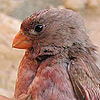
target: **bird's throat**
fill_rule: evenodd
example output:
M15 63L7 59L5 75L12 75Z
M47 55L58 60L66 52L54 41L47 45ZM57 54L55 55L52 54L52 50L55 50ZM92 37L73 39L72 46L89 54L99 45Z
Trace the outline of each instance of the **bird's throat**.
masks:
M44 55L36 57L36 60L38 64L38 68L42 62L47 59L53 56L54 55Z

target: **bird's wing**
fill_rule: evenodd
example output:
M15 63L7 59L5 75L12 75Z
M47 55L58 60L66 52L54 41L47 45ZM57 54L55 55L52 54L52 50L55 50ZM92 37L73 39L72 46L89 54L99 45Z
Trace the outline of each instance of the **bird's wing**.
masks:
M79 59L75 61L71 61L68 67L68 72L71 82L72 83L75 94L77 96L78 100L100 100L100 70L96 65L92 59L89 59L85 57L80 57Z

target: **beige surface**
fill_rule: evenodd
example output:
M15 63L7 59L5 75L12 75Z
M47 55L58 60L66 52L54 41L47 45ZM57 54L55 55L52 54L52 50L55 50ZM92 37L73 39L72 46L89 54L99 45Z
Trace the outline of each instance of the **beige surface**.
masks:
M87 0L63 0L64 4L65 7L68 8L75 10L80 10L85 8L87 2L85 1Z
M8 98L7 98L4 96L0 95L0 100L12 100Z
M7 13L11 11L22 2L25 0L0 0L0 12L4 12Z
M17 50L13 49L12 48L12 41L14 36L19 29L20 22L3 14L1 12L0 14L0 94L2 94L6 95L11 96L13 95L11 91L15 90L14 89L14 86L16 78L17 68L20 58L21 60L21 55L23 54L22 51ZM5 90L6 88L6 92Z
M98 3L100 0L63 0L64 6L67 8L73 9L73 10L77 11L89 8L91 9L92 7L93 9L98 7L99 5L99 3Z

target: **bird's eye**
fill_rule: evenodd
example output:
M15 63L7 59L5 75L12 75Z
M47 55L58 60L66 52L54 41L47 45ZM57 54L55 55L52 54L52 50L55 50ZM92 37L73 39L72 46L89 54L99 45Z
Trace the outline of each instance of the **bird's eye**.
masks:
M35 32L41 32L43 28L43 25L36 25L35 28Z

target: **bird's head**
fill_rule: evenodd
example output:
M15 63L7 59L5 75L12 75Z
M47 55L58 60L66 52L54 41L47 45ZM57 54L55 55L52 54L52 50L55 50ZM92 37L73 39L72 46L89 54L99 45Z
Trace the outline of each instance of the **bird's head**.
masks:
M87 41L89 40L87 35L86 34L83 21L82 20L80 16L76 13L70 10L64 9L48 9L37 12L32 15L24 20L21 25L20 30L16 36L15 37L13 42L13 46L14 48L25 49L32 48L30 47L36 48L40 48L42 51L42 48L44 48L43 50L46 52L53 52L58 49L55 48L57 48L62 49L60 48L71 46L76 42L81 43L85 45L87 45Z

